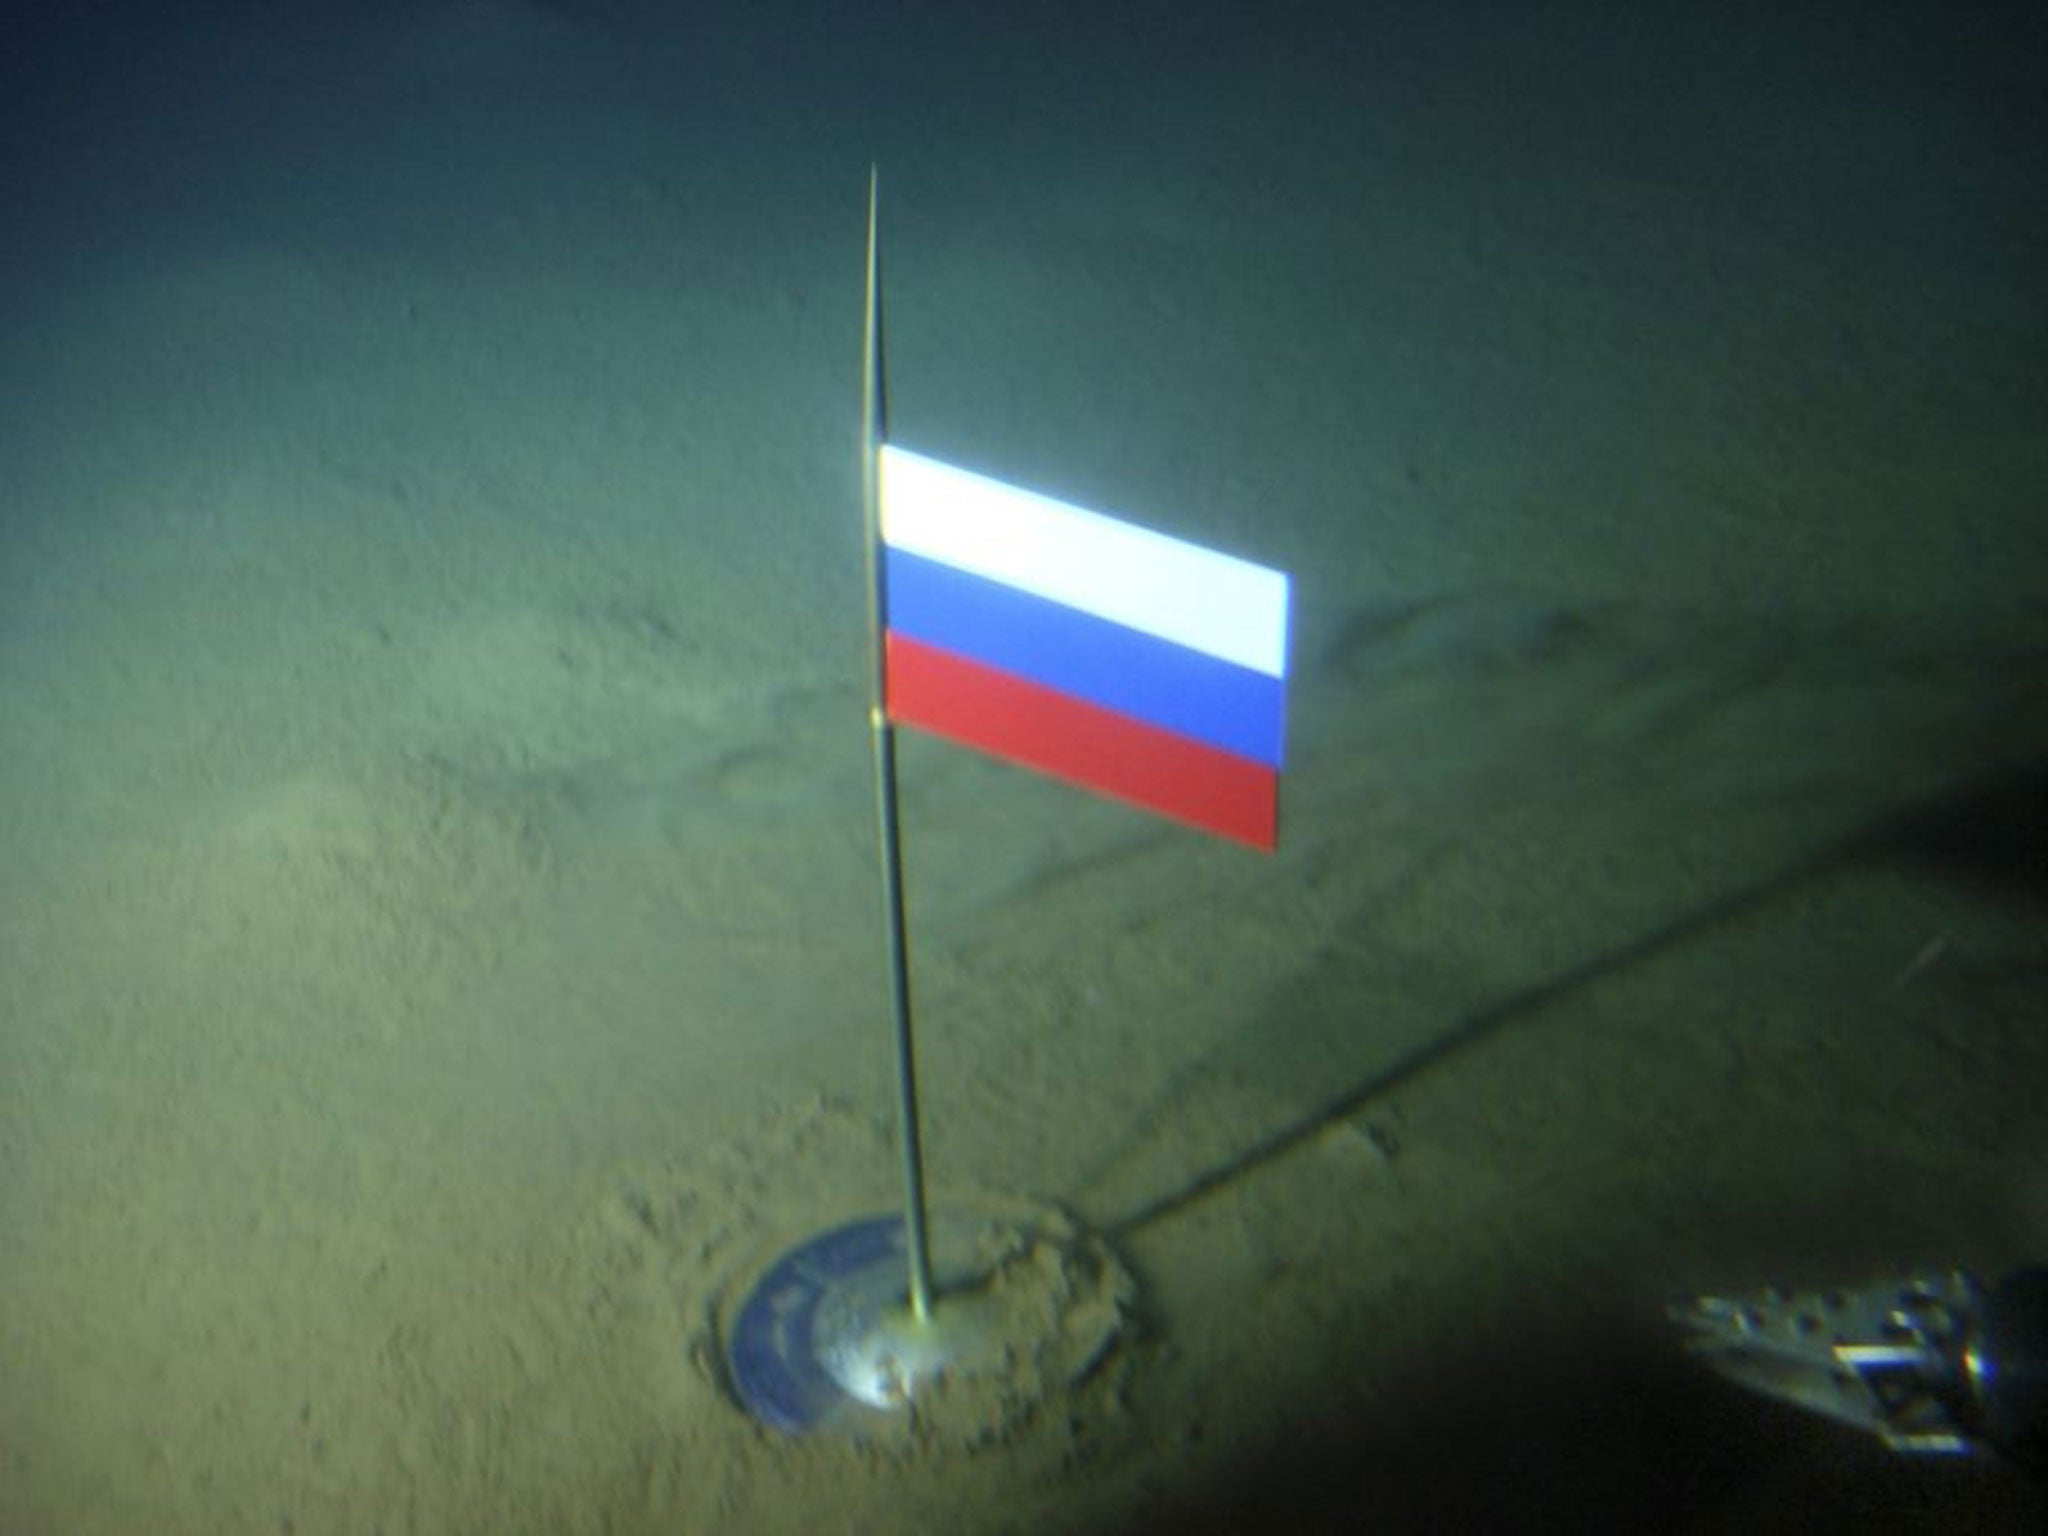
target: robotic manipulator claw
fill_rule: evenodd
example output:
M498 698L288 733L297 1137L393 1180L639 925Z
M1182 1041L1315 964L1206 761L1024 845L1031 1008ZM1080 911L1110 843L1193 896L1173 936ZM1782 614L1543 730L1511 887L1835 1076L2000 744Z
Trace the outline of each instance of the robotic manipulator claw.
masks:
M1690 1352L1745 1388L1876 1435L1895 1452L1918 1455L1973 1454L1988 1449L2038 1474L2048 1475L2048 1267L2018 1271L1989 1291L1961 1270L1890 1278L1859 1288L1793 1292L1771 1289L1746 1297L1705 1296L1670 1310Z

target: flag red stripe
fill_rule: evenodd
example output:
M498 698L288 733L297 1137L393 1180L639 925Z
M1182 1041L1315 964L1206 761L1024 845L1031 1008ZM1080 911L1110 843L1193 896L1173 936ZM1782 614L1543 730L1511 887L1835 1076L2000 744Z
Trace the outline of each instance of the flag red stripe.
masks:
M886 705L890 718L1269 851L1277 838L1277 775L1273 769L891 632L886 637Z

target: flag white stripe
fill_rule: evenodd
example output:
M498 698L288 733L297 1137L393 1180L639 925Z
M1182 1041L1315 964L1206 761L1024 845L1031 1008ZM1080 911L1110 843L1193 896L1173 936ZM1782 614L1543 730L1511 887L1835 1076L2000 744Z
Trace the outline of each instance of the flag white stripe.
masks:
M1279 678L1286 673L1288 577L1278 571L1074 506L884 443L879 451L881 533L886 544Z

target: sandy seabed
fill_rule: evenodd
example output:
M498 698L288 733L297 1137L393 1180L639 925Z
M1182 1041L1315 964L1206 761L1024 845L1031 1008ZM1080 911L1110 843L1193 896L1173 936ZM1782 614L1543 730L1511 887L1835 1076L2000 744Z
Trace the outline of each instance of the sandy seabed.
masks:
M0 1529L10 1533L1027 1531L1606 1528L2036 1529L2040 1491L1994 1464L1917 1466L1706 1380L1677 1349L1661 1309L1695 1291L1963 1264L1990 1276L2048 1253L2048 687L2042 29L1988 7L1866 21L1847 57L1827 7L1621 20L1601 6L1396 6L1256 23L1223 11L774 7L718 25L635 5L440 4L51 23L8 68L12 201L0 373ZM857 397L863 198L868 160L885 165L893 431L919 447L1296 573L1283 848L1264 859L921 739L902 746L929 1162L939 1199L1043 1201L1096 1235L1137 1283L1113 1352L960 1434L918 1425L872 1443L778 1437L731 1402L718 1320L766 1253L898 1196L865 721Z

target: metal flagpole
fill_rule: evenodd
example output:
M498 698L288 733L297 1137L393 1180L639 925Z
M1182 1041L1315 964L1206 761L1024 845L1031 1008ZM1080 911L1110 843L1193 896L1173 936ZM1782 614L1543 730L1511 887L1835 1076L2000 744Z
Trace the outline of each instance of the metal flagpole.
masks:
M864 343L863 468L870 660L870 720L875 772L877 825L896 1056L909 1271L909 1302L913 1317L921 1324L930 1318L934 1294L916 1083L911 987L898 808L894 729L887 715L885 642L886 588L881 536L879 451L887 433L878 219L878 169L870 166Z
M820 1232L777 1256L721 1314L725 1366L734 1396L761 1422L792 1433L827 1425L860 1431L876 1414L901 1411L942 1378L983 1377L1006 1398L1029 1387L1016 1372L1018 1358L1031 1360L1034 1380L1048 1350L1079 1365L1071 1379L1053 1369L1040 1385L1056 1387L1087 1375L1120 1326L1130 1282L1099 1249L1083 1254L1083 1237L1055 1212L1031 1212L1012 1201L990 1212L941 1211L935 1232L949 1263L943 1308L935 1297L932 1220L927 1208L915 1066L911 974L890 690L888 565L883 537L883 454L893 476L899 464L888 441L879 224L879 174L870 166L863 390L863 493L869 613L870 701L879 861L899 1089L904 1215L874 1214ZM1040 1344L1019 1339L1016 1292L988 1282L985 1241L992 1224L1057 1262ZM899 1236L908 1250L908 1294L899 1288ZM1101 1320L1074 1331L1076 1308ZM1084 1284L1087 1297L1068 1294Z

